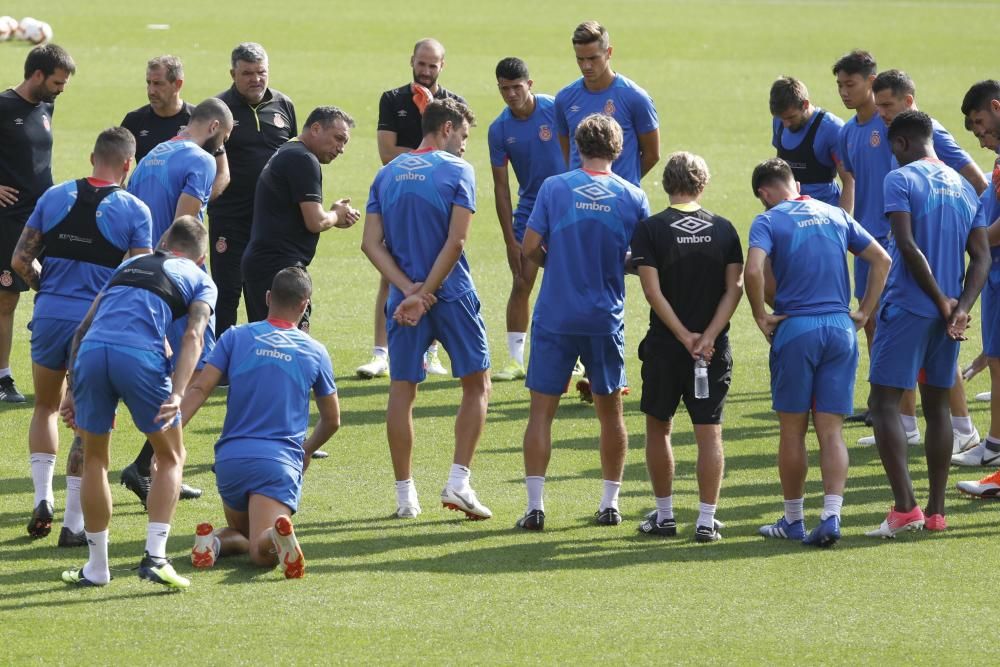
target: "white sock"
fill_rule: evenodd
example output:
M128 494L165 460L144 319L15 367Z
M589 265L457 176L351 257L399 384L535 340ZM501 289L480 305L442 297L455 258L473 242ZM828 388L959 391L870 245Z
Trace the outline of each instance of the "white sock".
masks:
M94 583L101 584L107 584L110 580L110 573L108 565L108 529L93 533L89 532L85 533L88 542L89 558L83 569L83 576Z
M452 464L448 479L447 486L458 491L465 491L469 489L470 485L469 481L471 473L470 469L464 466L457 464Z
M917 420L915 415L900 415L900 419L902 423L904 429L908 434L918 429Z
M672 508L672 495L668 496L662 497L655 497L655 501L657 512L657 523L661 523L665 520L674 518L674 514Z
M603 494L599 509L602 510L609 508L619 509L618 500L619 493L621 486L621 481L603 480Z
M0 379L4 378L11 375L11 370L8 366L7 368L4 368L0 369Z
M73 533L77 533L84 529L84 519L82 511L80 495L81 478L74 476L66 476L66 483L67 489L63 525Z
M527 511L530 512L536 510L540 510L544 512L544 501L543 497L545 478L544 476L526 476L525 480L527 488L528 502Z
M388 348L380 346L373 346L373 356L375 357L387 359L388 357Z
M524 365L524 351L526 336L526 332L507 332L507 344L510 357L520 364Z
M171 526L167 523L149 522L147 526L146 551L151 557L166 558L166 545Z
M784 515L787 522L792 524L796 521L804 520L804 498L789 500L784 500L784 505L785 511Z
M824 508L820 516L821 521L833 516L840 517L843 503L843 496L839 495L824 495Z
M699 504L699 516L696 522L696 526L714 527L716 509L718 505L701 502Z
M32 453L29 458L34 490L34 507L44 500L54 504L54 496L52 483L56 454Z
M952 416L951 421L953 429L954 430L961 434L966 435L973 433L974 429L971 416L960 417Z
M413 479L409 479L395 482L397 501L397 506L402 507L408 505L418 504L418 500Z

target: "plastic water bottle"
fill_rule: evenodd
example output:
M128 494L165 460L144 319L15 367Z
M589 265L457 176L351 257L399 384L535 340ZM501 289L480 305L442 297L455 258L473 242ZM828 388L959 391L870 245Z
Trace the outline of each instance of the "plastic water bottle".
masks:
M699 356L694 365L694 395L696 399L705 399L709 397L708 366L703 356Z

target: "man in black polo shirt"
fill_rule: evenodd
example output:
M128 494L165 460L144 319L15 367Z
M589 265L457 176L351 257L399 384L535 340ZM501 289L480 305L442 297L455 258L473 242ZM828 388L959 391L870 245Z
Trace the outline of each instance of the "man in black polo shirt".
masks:
M344 152L354 121L349 115L336 107L322 105L311 112L300 135L277 150L262 171L255 192L253 225L250 240L243 257L244 298L249 321L261 321L268 317L267 293L276 274L283 269L293 266L307 267L314 257L320 234L333 227L347 229L360 219L359 211L350 206L350 199L338 199L328 211L323 208L322 197L323 190L321 164L328 164ZM308 332L308 309L299 326Z
M24 402L25 398L17 389L10 371L10 355L13 337L14 314L21 293L29 287L11 267L11 260L25 224L39 198L53 183L51 168L52 143L51 122L55 100L75 72L75 62L64 49L53 43L32 48L25 61L23 83L0 94L0 402Z
M400 154L416 149L424 138L421 123L423 109L433 99L453 98L465 104L464 98L438 85L438 78L445 65L445 49L441 43L430 37L416 42L410 62L413 78L412 82L384 92L381 96L377 129L377 140L379 155L384 166ZM364 378L388 375L388 352L385 315L384 311L389 289L388 282L381 276L375 307L374 349L371 360L357 369L358 376ZM437 342L429 350L427 361L427 371L432 374L446 374L437 357Z
M662 180L671 206L640 223L632 236L631 249L646 299L651 305L649 330L639 349L642 366L641 410L646 414L646 459L657 506L638 527L641 533L673 537L677 529L672 503L674 464L670 440L672 419L682 398L692 421L698 452L699 513L694 536L698 542L711 542L721 538L715 515L724 466L721 427L723 408L731 380L732 358L727 337L729 322L742 296L743 255L740 240L732 223L701 208L699 201L710 176L703 158L683 151L668 156ZM695 385L695 365L698 358L707 363L707 397L698 398Z
M268 87L268 55L259 43L240 43L232 52L230 73L233 81L232 87L217 96L229 106L234 118L234 128L225 146L230 168L230 182L224 192L208 206L209 222L211 273L219 291L216 313L216 337L235 324L243 282L241 262L251 235L256 185L263 169L277 149L297 134L297 122L293 102L281 93Z

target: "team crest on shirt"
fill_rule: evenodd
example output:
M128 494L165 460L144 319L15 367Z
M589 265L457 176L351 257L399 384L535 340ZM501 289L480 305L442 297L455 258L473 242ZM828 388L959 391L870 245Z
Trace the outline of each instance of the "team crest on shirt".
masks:
M9 270L4 270L0 275L0 286L7 287L11 287L13 284L13 276Z
M220 236L217 240L215 245L215 249L218 254L224 254L228 248L227 241L225 237Z
M286 122L284 118L281 114L276 112L273 119L273 124L278 128L283 128L286 126Z
M43 114L42 117L42 124L46 131L51 131L51 128L50 121L47 115Z
M870 137L870 146L874 148L874 147L878 147L881 143L881 136L879 130L872 130Z
M538 135L540 140L544 142L550 141L552 137L552 133L551 129L548 124L540 125Z
M614 116L616 109L613 99L608 99L604 105L603 114L610 116Z

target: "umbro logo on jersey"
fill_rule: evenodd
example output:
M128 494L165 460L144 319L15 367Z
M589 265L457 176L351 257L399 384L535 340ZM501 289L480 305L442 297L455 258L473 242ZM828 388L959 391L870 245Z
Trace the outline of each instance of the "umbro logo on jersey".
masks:
M149 131L145 129L141 130L140 129L139 136L141 137L145 137L149 135Z
M712 236L708 234L702 235L698 234L710 228L714 225L710 222L696 217L689 216L685 216L669 225L675 229L684 232L689 236L677 236L676 241L680 244L707 243L712 241Z
M401 109L397 111L397 116L401 118L405 118L408 115L406 110L405 109Z
M233 126L236 127L240 125L240 123L238 119L234 119L233 122Z
M616 194L598 182L593 182L574 188L573 192L590 200L589 202L585 202L577 201L574 206L578 209L593 211L597 211L610 213L612 210L611 206L598 203L599 201L610 198L615 198Z
M394 180L397 182L406 181L426 181L426 176L417 172L417 171L433 167L433 164L422 157L417 155L411 155L395 165L406 171L396 175Z
M580 111L581 107L577 105L573 105L569 107L568 111L571 113L576 113Z
M17 118L14 120L14 124L18 126L23 126L25 121L21 118Z
M785 210L786 213L792 216L801 215L807 215L812 216L815 212L809 202L803 201L789 201L788 206Z
M511 136L506 138L505 143L509 145L516 143L516 137Z
M293 356L280 350L283 349L297 349L298 345L288 334L280 330L276 330L256 337L255 335L255 340L270 347L267 348L259 347L255 350L256 356L266 357L288 362L293 360Z

